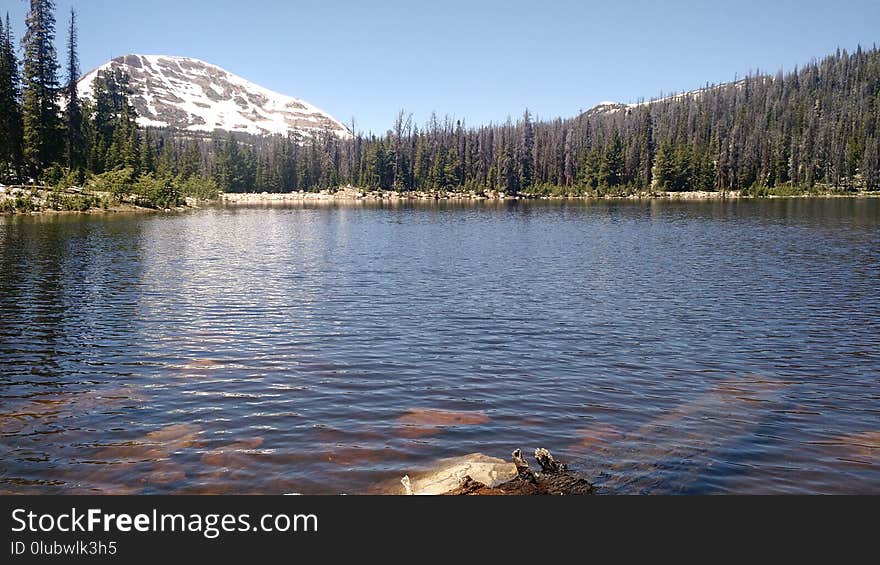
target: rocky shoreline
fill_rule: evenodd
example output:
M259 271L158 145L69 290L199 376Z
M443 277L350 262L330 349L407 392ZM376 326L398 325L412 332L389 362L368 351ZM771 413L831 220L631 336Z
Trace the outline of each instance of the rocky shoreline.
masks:
M695 201L812 198L867 198L880 197L880 191L843 193L832 192L791 194L787 195L745 195L737 191L645 192L631 194L583 195L530 195L508 196L503 193L489 191L481 192L440 192L420 191L408 192L369 190L345 187L335 191L327 190L312 192L299 191L280 193L221 193L216 200L200 200L190 197L185 197L185 205L170 209L163 209L120 202L111 202L109 193L90 191L74 188L61 191L64 206L49 205L48 198L54 192L45 187L0 187L0 215L13 214L65 214L174 211L181 211L219 204L225 206L266 206L305 203L405 202L410 201L496 201L539 200L571 201L618 200ZM88 198L94 201L84 206Z
M709 192L705 191L679 192L645 192L627 195L543 196L526 195L508 196L503 193L489 192L424 192L370 191L348 187L335 191L323 190L319 192L309 192L297 191L285 193L220 193L219 202L225 205L266 205L311 202L407 201L452 200L456 201L551 200L656 200L683 201L730 200L769 198L835 198L880 197L880 192L829 193L809 193L785 195L748 196L736 191Z
M56 215L79 214L132 213L168 212L198 208L214 201L206 201L187 196L183 198L183 204L172 208L162 208L138 203L136 197L125 199L115 198L107 191L90 190L79 187L72 187L65 189L54 189L44 186L8 186L0 185L0 215Z

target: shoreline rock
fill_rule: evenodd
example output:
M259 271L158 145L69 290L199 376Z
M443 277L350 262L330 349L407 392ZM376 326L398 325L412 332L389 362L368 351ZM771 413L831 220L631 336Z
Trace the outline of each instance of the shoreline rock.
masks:
M417 475L413 480L407 475L402 478L403 494L412 495L479 495L483 496L512 495L595 495L596 487L579 474L569 470L566 464L554 458L547 449L539 448L535 450L535 459L541 468L540 472L534 472L520 450L516 449L512 454L512 462L477 453L457 458L441 460L435 470Z
M298 191L283 193L221 193L218 202L224 205L264 205L312 202L323 202L416 201L434 201L439 200L462 201L568 200L575 201L608 200L643 200L688 201L733 200L796 198L861 198L880 197L880 192L828 193L754 196L744 195L737 191L710 192L706 191L678 192L645 192L627 195L606 195L602 196L590 195L579 196L571 195L530 195L508 196L503 193L487 192L425 192L369 191L346 187L334 192L327 190L317 192Z

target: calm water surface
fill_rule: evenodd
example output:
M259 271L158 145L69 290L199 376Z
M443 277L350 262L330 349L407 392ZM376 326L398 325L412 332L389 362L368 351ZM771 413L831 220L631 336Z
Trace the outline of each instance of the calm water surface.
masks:
M614 202L352 205L211 209L181 214L1 217L0 234L0 491L19 493L283 493L367 492L445 457L481 452L505 458L515 448L547 447L588 475L608 493L880 493L880 200L798 199L724 203Z

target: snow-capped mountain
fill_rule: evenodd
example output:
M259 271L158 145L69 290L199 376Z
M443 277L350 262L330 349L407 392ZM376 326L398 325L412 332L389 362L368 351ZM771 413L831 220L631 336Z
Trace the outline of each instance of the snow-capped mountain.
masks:
M138 113L138 123L143 126L175 128L180 130L209 132L219 130L257 134L286 134L294 131L308 136L327 129L343 139L352 136L347 127L325 112L305 101L271 91L214 65L192 58L157 55L126 55L115 58L86 74L78 82L79 95L84 98L92 98L92 83L99 71L120 68L129 74L132 92L131 100Z

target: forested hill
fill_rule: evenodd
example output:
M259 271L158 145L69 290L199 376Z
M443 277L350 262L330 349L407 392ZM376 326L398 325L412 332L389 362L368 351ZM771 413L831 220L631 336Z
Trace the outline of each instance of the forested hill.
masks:
M652 180L673 190L698 189L742 189L757 185L771 187L788 183L805 188L818 184L844 189L878 188L878 138L880 134L880 54L876 47L867 51L841 52L785 74L748 76L742 80L591 116L589 112L569 122L542 125L553 146L564 142L568 131L576 132L576 144L588 147L586 165L578 170L595 184L605 179L597 172L605 156L617 153L615 134L622 136L622 180L644 188ZM551 149L547 158L554 171L545 180L550 183L567 182L578 175L553 162Z
M347 143L328 137L307 146L278 138L256 140L254 147L234 148L234 155L228 155L229 143L214 141L222 171L236 171L220 182L228 190L309 190L342 184L395 190L496 190L511 193L613 193L655 190L750 190L759 194L763 191L832 190L877 190L880 186L878 143L880 135L880 51L875 47L869 50L843 51L787 73L752 75L740 80L650 102L585 112L574 118L535 122L527 112L516 122L467 128L457 121L432 119L422 128L414 126L402 112L385 136L359 136Z

